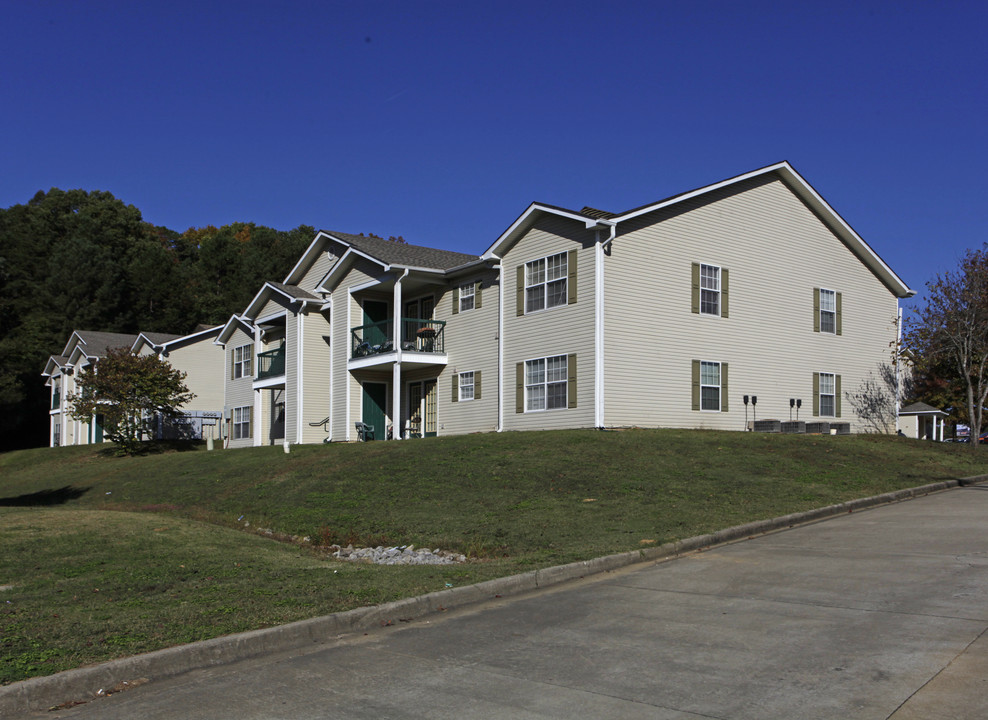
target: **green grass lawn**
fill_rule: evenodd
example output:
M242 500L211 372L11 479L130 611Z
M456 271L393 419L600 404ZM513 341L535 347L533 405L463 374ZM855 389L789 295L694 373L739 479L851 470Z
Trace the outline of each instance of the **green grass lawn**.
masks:
M478 434L407 442L294 447L287 456L280 447L208 452L201 449L117 459L91 447L41 449L0 455L0 588L0 674L2 683L177 644L293 621L552 565L659 544L750 521L941 480L988 473L988 453L973 454L969 447L874 436L829 437L669 430L587 431ZM337 562L318 549L320 544L352 542L359 545L408 544L461 551L472 559L459 566L383 567ZM309 537L310 543L278 542L259 529L281 536Z

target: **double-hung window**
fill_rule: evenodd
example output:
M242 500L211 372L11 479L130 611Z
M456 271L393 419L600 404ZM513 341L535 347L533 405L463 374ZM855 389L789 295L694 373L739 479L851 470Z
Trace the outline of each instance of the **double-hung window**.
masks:
M564 252L526 263L525 268L525 312L528 313L560 306L566 305L568 296L567 286L568 268L568 254Z
M474 309L475 305L475 296L476 292L474 283L468 283L468 284L460 286L458 294L458 311L461 312Z
M728 412L728 363L724 362L712 361L692 360L692 409L697 411Z
M720 411L721 401L721 368L719 362L713 362L701 361L700 366L700 380L701 410L716 411Z
M568 368L567 355L555 356L525 361L525 412L533 412L566 408L568 404Z
M842 335L842 309L841 292L820 288L814 288L814 332L838 335Z
M252 406L244 406L242 407L237 407L233 409L233 420L232 435L233 439L245 439L251 437L251 424Z
M700 314L720 315L720 268L716 266L700 264Z
M473 371L459 373L458 386L458 401L469 401L474 399L475 395L475 375Z
M830 373L819 373L819 416L824 417L836 417L836 400L835 375Z
M233 370L232 375L233 379L253 376L252 366L253 344L248 344L234 348L233 353Z

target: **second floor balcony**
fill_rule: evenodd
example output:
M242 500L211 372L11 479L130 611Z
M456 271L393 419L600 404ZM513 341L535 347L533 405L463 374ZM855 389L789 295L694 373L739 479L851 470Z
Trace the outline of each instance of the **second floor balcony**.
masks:
M400 345L402 353L445 354L445 339L444 334L446 322L417 318L400 318ZM351 358L355 359L387 354L395 352L393 319L351 328Z
M256 379L261 380L269 378L281 376L285 374L285 348L281 347L274 350L257 353L257 372Z

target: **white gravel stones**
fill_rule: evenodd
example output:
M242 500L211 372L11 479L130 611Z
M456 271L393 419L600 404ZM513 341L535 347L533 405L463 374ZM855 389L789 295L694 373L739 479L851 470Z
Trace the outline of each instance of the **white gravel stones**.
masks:
M461 563L466 561L466 557L461 554L439 549L416 549L413 545L388 547L380 546L373 548L355 548L351 545L344 548L338 548L332 553L334 557L349 561L388 565L439 565Z

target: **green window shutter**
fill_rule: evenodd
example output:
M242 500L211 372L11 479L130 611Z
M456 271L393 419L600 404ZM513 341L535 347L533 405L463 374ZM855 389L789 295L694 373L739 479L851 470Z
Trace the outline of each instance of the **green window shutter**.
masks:
M820 331L820 288L813 288L813 331L819 333Z
M813 375L813 386L812 390L813 394L812 407L812 413L814 417L819 417L819 388L820 384L819 377L819 373L814 372Z
M841 376L836 374L834 382L835 384L835 417L841 417Z
M568 408L577 408L577 365L576 354L570 354L568 357Z
M248 419L248 438L252 438L254 434L254 410L253 406L249 406Z
M525 264L517 266L516 277L516 316L521 316L525 314Z
M482 291L482 281L477 280L475 284L475 290L474 305L475 309L480 309L482 306L481 297L482 299L481 289Z
M577 250L571 250L568 252L567 263L568 277L567 281L568 297L568 304L575 304L577 301Z
M842 293L838 292L836 294L836 335L842 335Z
M724 319L729 317L729 298L728 294L729 290L729 270L721 268L721 315Z
M728 363L721 362L721 398L720 400L721 412L726 412L729 410L728 401L729 396L728 387Z
M481 400L481 371L474 371L474 400Z
M692 409L696 411L700 410L700 360L692 360Z
M459 287L454 287L452 293L452 314L454 315L459 313Z
M459 376L455 372L452 376L452 402L458 402L459 386Z
M234 347L230 347L230 380L235 379L235 364L236 350Z
M691 312L697 314L700 312L700 268L699 263L692 263L692 278Z
M525 365L523 361L516 364L516 413L524 413L525 407L525 388L524 384L525 376Z

